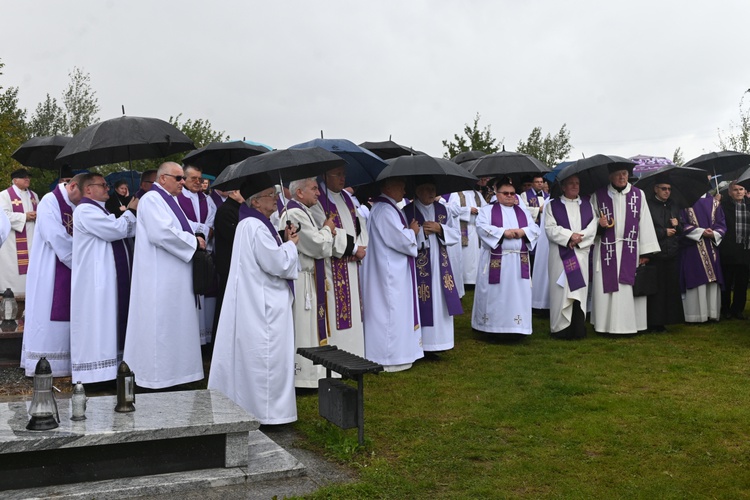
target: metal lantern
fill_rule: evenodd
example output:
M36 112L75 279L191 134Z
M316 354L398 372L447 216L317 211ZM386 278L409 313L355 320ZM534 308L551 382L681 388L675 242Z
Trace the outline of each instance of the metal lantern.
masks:
M131 412L135 411L135 379L134 374L130 369L126 362L122 361L118 367L117 376L117 404L115 408L115 412Z
M7 288L2 296L2 300L0 300L0 313L2 316L2 323L0 326L0 330L7 332L11 332L17 330L17 324L16 320L18 313L18 305L14 295L11 289Z
M59 421L59 415L57 405L52 391L53 387L52 385L53 381L51 366L44 356L38 362L35 369L34 380L34 389L32 401L29 410L31 418L26 427L29 430L50 430L58 427Z

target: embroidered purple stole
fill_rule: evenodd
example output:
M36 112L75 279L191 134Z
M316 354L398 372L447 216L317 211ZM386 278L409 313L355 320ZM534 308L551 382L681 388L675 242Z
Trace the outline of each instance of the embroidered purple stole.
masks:
M331 266L333 287L336 311L337 330L351 329L352 325L351 294L348 270L348 264L350 260L348 257L337 258L331 256ZM331 201L326 190L320 189L323 194L319 200L323 208L326 215L332 214L335 227L344 231L341 218L335 203ZM355 238L359 233L359 226L355 208L350 198L342 192L341 196L349 210L356 233Z
M166 192L163 188L159 188L154 184L151 189L161 195L177 218L180 223L182 230L194 234L193 231L185 214L173 196Z
M618 266L616 254L616 245L617 241L615 230L620 221L614 221L613 201L608 192L608 185L596 191L597 201L599 205L598 210L606 215L608 220L612 220L612 227L607 227L600 241L600 255L602 267L603 293L612 293L619 290L619 283L633 285L635 281L635 273L638 262L638 243L640 212L642 191L634 186L627 195L628 199L624 224L621 255L622 259L619 268L619 278L617 272Z
M210 194L211 199L213 200L217 209L224 203L224 201L220 195L214 190L212 190Z
M559 245L559 254L563 264L570 290L574 291L584 287L586 284L575 250L565 245ZM551 211L558 225L570 230L571 228L565 204L562 200L556 198L551 201ZM581 229L585 228L593 218L593 209L587 196L581 196L581 203L579 208L581 216Z
M23 275L27 274L29 259L28 242L27 238L26 225L24 224L22 231L16 231L16 248L18 268L19 275ZM7 190L11 201L13 212L18 213L25 214L23 202L11 186ZM30 199L35 210L38 202L35 193L29 190Z
M461 246L464 247L468 246L469 241L468 236L468 221L459 220L460 227L461 241ZM463 191L457 193L461 207L466 207L467 205L465 195ZM473 191L475 200L476 207L479 209L481 206L481 201L479 195L476 191Z
M325 285L325 270L324 259L314 259L317 306L316 316L319 344L326 345L328 336L327 331L326 302ZM313 228L318 228L310 214L295 200L289 200L287 204L287 210L295 208L299 209L307 214Z
M501 275L502 249L502 237L496 248L490 251L490 255L489 284L499 284ZM520 255L521 267L521 279L530 279L529 253L524 236L521 240L521 251ZM502 207L504 206L498 203L492 206L491 211L491 224L499 228L503 227L503 218ZM525 212L517 205L513 205L513 209L518 222L519 229L525 228L528 224Z
M55 268L54 287L50 318L51 321L70 321L71 280L72 278L72 270L56 257ZM65 189L59 185L52 191L58 203L61 216L61 222L67 233L72 237L73 229L73 210L65 200L61 190Z
M113 252L116 275L117 287L117 340L118 350L124 350L125 337L127 325L131 278L130 257L128 250L128 246L124 239L109 242ZM86 197L82 197L79 204L86 203L94 206L101 210L107 215L112 215L106 209L94 201Z
M191 198L181 193L177 197L178 202L184 213L191 221L199 223L205 223L208 213L208 206L206 196L202 193L198 193L199 205L199 212L200 218L196 215Z
M404 214L396 205L384 196L379 196L373 199L373 202L382 202L392 207L398 214L405 228L409 227ZM406 256L408 260L410 270L412 285L415 292L417 291L417 283L414 257L410 256ZM416 331L419 327L419 320L416 293L412 293L413 303L413 314L414 328Z
M689 240L688 246L695 245L703 272L681 273L681 286L682 290L694 288L702 284L714 282L719 283L723 289L724 283L717 246L702 237L696 242ZM698 228L710 228L723 236L727 230L724 218L718 210L720 206L719 202L709 196L700 199L691 207L683 210L684 225L683 234L687 234ZM688 240L684 235L683 239Z
M432 292L432 269L430 248L421 248L416 259L416 267L417 287L419 302L420 318L422 326L434 326L434 318L432 301L434 296ZM463 311L456 287L450 262L445 245L438 236L440 267L443 295L445 299L449 315L461 315ZM425 222L425 218L414 202L404 207L407 220L415 219L422 227ZM434 202L435 217L437 222L443 225L447 224L447 209L438 202Z
M268 218L255 208L248 207L246 203L241 203L239 211L239 222L248 217L257 219L262 222L268 229L274 238L279 247L283 244L278 232L275 229ZM293 295L294 295L294 287L293 280L286 279L286 281Z

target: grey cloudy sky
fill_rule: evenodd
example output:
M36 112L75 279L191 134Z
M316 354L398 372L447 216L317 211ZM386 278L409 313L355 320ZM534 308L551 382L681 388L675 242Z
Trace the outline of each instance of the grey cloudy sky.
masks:
M600 153L628 156L647 154L671 157L678 145L687 159L717 148L717 131L738 120L738 102L750 85L747 38L750 8L748 0L680 1L529 0L525 1L444 0L398 1L196 1L176 0L0 1L4 29L0 30L0 58L6 64L0 86L20 86L20 104L31 112L47 93L59 99L74 66L89 73L99 100L101 120L119 116L122 103L131 116L204 118L236 140L244 137L280 148L319 137L346 138L357 143L389 139L440 157L444 151L440 140L453 138L479 111L482 125L488 125L509 151L536 126L554 134L565 122L571 133L573 159Z

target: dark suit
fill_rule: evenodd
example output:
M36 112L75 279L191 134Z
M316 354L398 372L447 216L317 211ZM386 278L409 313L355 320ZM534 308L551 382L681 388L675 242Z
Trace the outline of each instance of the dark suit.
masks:
M657 268L656 274L659 285L657 293L647 297L647 324L650 329L660 330L665 325L685 322L680 287L679 248L679 238L683 231L683 225L680 219L680 210L669 198L665 203L652 194L647 197L648 204L661 251L651 256L648 265ZM667 229L676 229L676 234L670 237L667 236ZM677 219L679 223L676 227L672 225L671 219Z
M231 262L233 244L237 225L239 221L239 213L240 203L233 199L228 197L217 211L214 222L214 238L215 266L219 281L219 287L215 312L214 327L214 331L217 331L219 317Z
M721 204L725 217L727 230L719 247L720 251L722 270L725 282L722 294L722 314L731 317L742 317L746 302L748 281L750 277L750 250L744 248L742 243L737 243L736 238L737 233L736 226L737 219L736 212L736 204L728 195L722 198ZM747 199L744 204L746 211L750 211Z

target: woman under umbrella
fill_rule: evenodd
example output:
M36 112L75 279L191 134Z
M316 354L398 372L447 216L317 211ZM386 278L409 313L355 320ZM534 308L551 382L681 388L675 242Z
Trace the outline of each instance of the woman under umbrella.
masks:
M105 208L111 213L112 213L118 218L126 211L129 203L133 197L129 192L128 183L126 179L121 179L114 183L114 191L105 204Z

